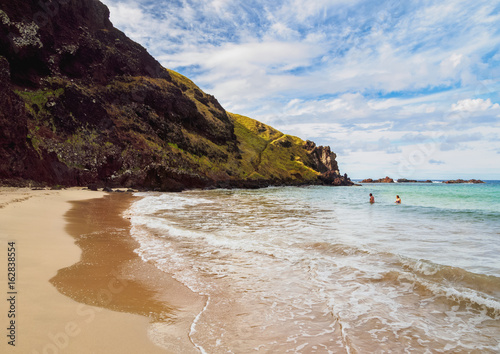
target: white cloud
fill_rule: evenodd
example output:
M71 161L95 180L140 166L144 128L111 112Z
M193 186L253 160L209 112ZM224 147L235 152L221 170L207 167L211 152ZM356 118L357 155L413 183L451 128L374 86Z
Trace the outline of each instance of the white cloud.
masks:
M230 17L230 11L229 7L232 2L232 0L213 0L211 1L210 2L211 8L213 8L216 13L224 17Z
M463 55L454 53L452 55L447 58L443 60L440 64L441 74L448 77L453 77L456 72L457 67L461 64L463 59Z
M483 112L490 109L499 109L500 107L498 103L493 104L489 98L486 100L478 98L479 99L466 99L458 101L457 103L452 105L452 111L471 112Z

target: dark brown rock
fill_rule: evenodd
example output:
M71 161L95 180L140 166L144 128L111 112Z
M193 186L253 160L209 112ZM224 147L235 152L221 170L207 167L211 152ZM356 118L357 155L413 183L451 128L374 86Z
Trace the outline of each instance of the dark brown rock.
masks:
M461 184L465 183L474 184L479 184L484 183L486 182L479 180L475 179L465 180L461 179L457 179L455 180L451 180L445 181L442 183L451 184Z
M309 154L313 162L314 163L310 166L317 171L324 173L330 171L339 171L338 165L336 159L336 154L331 151L329 147L318 146L313 142L308 140L304 147Z
M327 185L342 186L348 186L355 185L345 173L342 177L338 172L339 171L328 171L322 174L321 174L319 178L323 183Z
M397 182L400 183L432 183L432 181L430 180L421 181L415 180L402 179L398 179Z
M377 180L376 180L370 179L372 178L362 180L361 183L394 183L394 180L391 178L386 176L385 178L381 178Z

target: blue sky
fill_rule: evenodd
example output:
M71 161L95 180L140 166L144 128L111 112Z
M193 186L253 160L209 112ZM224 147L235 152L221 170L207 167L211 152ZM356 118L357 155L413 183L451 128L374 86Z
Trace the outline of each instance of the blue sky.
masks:
M206 92L214 95L227 110L254 118L287 133L315 141L319 145L329 145L337 154L341 172L347 172L352 178L383 177L422 179L469 178L500 179L500 1L443 0L438 1L286 0L263 1L259 0L102 0L110 9L113 24L142 45L165 66L186 75Z

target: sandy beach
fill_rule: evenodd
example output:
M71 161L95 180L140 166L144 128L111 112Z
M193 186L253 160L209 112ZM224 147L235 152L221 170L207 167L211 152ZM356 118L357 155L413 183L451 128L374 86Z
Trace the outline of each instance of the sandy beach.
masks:
M128 221L121 215L135 197L128 194L94 192L77 188L59 191L1 188L0 193L0 263L3 268L1 286L4 299L0 307L3 332L0 351L10 353L157 353L196 351L189 338L190 325L203 306L205 300L151 265L143 262L133 251L136 245L129 234ZM13 242L16 261L15 278L12 289L8 289L8 254L9 242ZM9 331L11 319L15 321L13 330ZM15 347L9 344L14 339ZM15 317L7 318L14 312ZM6 337L12 333L14 337Z

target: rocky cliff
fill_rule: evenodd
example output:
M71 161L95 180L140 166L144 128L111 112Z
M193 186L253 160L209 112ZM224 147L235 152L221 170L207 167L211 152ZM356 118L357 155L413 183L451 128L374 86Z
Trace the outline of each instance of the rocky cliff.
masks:
M30 181L47 184L74 185L98 184L112 186L126 186L164 190L180 190L184 188L216 186L233 187L259 187L274 184L324 184L351 185L347 176L341 176L333 153L329 147L318 147L313 143L283 134L270 127L246 117L226 112L214 97L203 92L192 81L177 73L164 68L139 45L111 25L108 8L97 0L0 0L0 180L10 184Z

